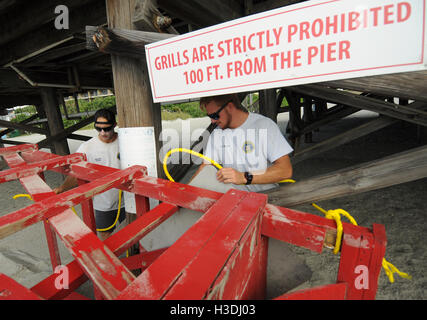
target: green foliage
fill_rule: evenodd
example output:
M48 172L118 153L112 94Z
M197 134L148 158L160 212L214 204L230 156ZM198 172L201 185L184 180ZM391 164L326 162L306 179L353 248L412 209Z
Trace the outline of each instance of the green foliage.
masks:
M162 113L162 120L172 120L178 118L184 119L202 117L206 116L205 112L199 108L199 102L189 102L177 104L164 105L161 107Z

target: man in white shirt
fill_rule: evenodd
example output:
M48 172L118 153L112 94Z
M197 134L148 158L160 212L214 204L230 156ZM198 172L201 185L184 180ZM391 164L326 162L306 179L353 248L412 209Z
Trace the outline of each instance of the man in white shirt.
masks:
M213 131L208 140L204 155L222 165L222 169L216 173L217 180L226 184L234 184L238 189L257 192L267 190L278 186L278 182L290 178L292 174L292 167L289 156L293 150L274 121L264 116L248 112L241 104L236 94L228 94L219 96L205 97L200 100L200 107L206 111L212 122L217 124L217 128ZM202 163L194 176L198 174L208 163Z
M76 152L85 154L88 162L102 165L120 169L120 161L119 152L118 135L114 130L116 125L115 114L107 109L100 109L95 114L95 128L99 133L97 136L81 144ZM118 212L119 190L115 189L111 189L103 193L93 196L93 204L95 215L95 220L97 229L109 229L107 230L98 232L98 236L101 240L105 240L113 231L116 227L108 228L115 223ZM54 189L54 192L61 193L79 185L75 177L68 176L60 187ZM126 218L123 196L122 198L119 219L117 223L121 222Z

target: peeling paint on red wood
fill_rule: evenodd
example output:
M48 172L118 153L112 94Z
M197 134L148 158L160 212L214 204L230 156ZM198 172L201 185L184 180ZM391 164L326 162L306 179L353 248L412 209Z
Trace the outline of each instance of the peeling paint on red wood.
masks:
M149 267L127 288L121 293L118 299L160 299L180 276L183 269L200 251L213 234L224 222L234 209L242 200L245 196L244 192L237 190L230 190L219 200L163 254ZM173 263L170 262L173 258Z
M39 162L35 164L22 165L17 168L13 168L0 172L0 183L16 180L20 178L37 174L51 169L68 165L74 163L80 162L84 160L84 156L81 154L71 154L73 155L64 156Z
M145 167L121 170L102 166L75 159L78 163L65 163L63 157L39 151L35 145L23 145L10 148L1 148L0 152L12 169L0 174L0 183L16 176L37 203L31 206L0 218L0 238L36 222L50 218L50 225L45 223L48 240L53 240L50 228L54 228L76 259L68 264L70 280L70 290L56 289L54 285L55 273L32 288L39 296L49 299L65 298L89 277L108 299L120 298L125 299L256 299L263 298L265 294L268 236L318 252L322 251L326 235L337 230L334 222L323 217L266 204L265 195L232 190L224 194L148 176ZM277 297L281 299L303 298L354 299L374 299L386 243L385 231L383 225L374 225L372 230L343 222L344 234L337 284L318 288L314 288ZM138 217L134 222L116 233L102 243L79 218L72 213L68 208L83 201L85 221L94 229L93 212L91 208L91 196L112 187L135 193ZM177 211L177 206L206 213L192 227L167 250L147 252L123 260L128 265L134 267L142 264L143 273L136 279L116 256L123 252ZM68 193L56 196L40 177L47 169L77 177L82 185ZM355 288L355 267L361 264L369 266L369 279L370 287L367 291ZM149 212L148 197L164 202ZM51 255L57 251L53 242L49 247ZM51 257L53 265L60 255Z
M0 148L0 156L8 155L11 154L15 154L18 152L23 152L34 151L38 150L38 146L35 144L22 144L20 145L8 147Z
M277 297L273 300L344 300L346 295L347 283L339 283L337 284L333 284L316 287L308 289L305 289L297 291Z
M177 207L173 205L165 203L162 203L144 215L138 218L131 224L126 226L112 235L103 242L117 256L125 252L128 248L146 235L161 223L177 211ZM87 278L75 260L67 265L70 279L69 284L70 289L57 289L54 284L57 275L50 276L33 287L32 290L41 296L46 299L60 299L76 289L87 280Z
M25 208L16 211L7 215L0 217L0 239L44 219L48 219L77 204L109 189L114 188L131 180L142 176L141 166L133 166L128 168L103 177L63 193L56 195L50 190L51 196ZM26 179L35 177L40 178L37 176L29 176L21 179ZM33 184L30 188L35 189L38 187ZM30 181L25 185L28 189ZM41 190L36 191L40 194Z
M0 273L0 300L42 300L39 296L30 290L4 274Z
M193 259L181 270L181 275L164 296L163 299L209 299L213 297L217 299L240 299L246 292L246 285L254 274L254 263L260 239L260 231L261 215L267 200L266 195L248 193L238 204Z
M70 209L62 213L62 214L52 217L50 221L61 239L88 276L107 299L113 299L136 278L120 261L114 254Z

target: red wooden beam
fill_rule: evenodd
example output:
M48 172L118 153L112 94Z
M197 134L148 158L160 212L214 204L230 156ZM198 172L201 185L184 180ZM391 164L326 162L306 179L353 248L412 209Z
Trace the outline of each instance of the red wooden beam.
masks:
M274 300L344 300L346 295L347 283L336 283L338 284L333 284L316 287L315 288L305 289L286 294L280 296L275 298Z
M44 219L48 219L96 195L112 188L115 188L134 179L138 178L142 176L146 168L139 166L133 166L126 169L110 174L86 184L57 195L50 191L53 195L37 202L27 207L1 217L0 218L0 238L7 236Z
M153 209L142 216L137 218L134 222L113 234L103 242L117 257L128 248L145 236L178 210L176 206L165 203L161 203ZM31 288L32 290L45 299L60 299L65 297L76 289L87 280L87 278L82 270L79 266L76 260L74 260L67 265L69 278L69 289L56 288L55 285L56 273L50 276ZM143 260L146 264L150 263L151 259L148 252L147 255L147 260ZM138 230L136 233L134 229Z
M0 300L41 300L41 298L33 292L27 288L23 286L14 280L10 278L4 274L0 273Z
M39 201L54 194L41 177L42 172L37 175L35 175L24 177L19 179L21 183L27 191L31 196L34 201ZM48 220L43 220L44 228L50 256L52 269L53 271L59 265L61 265L61 260L56 236L51 226L47 221ZM4 157L5 160L11 168L20 167L26 165L24 160L16 153L10 153Z
M135 277L120 261L117 257L70 209L49 219L50 222L59 236L87 275L100 291L105 298L109 299L113 299L133 281Z
M217 201L199 220L164 253L137 278L134 282L119 295L118 299L160 299L166 296L175 283L182 283L178 280L183 277L188 280L187 284L194 283L192 278L200 280L203 284L193 288L194 290L187 288L181 299L203 298L207 293L208 288L204 284L213 282L222 269L218 265L223 267L229 257L234 253L238 242L242 237L242 233L249 229L248 221L255 223L257 217L261 217L261 213L266 201L266 195L250 194L237 190L230 190ZM203 269L203 273L187 271L187 268ZM212 248L216 250L209 253ZM200 256L206 257L201 260ZM210 248L205 251L205 247ZM200 266L201 261L204 266Z
M346 299L356 300L369 299L374 299L377 289L377 284L379 275L381 268L381 264L385 251L385 232L383 226L375 225L375 234L369 230L351 225L343 225L343 236L341 250L341 255L337 278L337 283L342 282L347 283L347 292Z
M20 145L8 147L0 148L0 156L2 156L10 154L14 154L18 152L23 152L34 151L38 150L38 146L35 144L22 144Z
M250 299L254 298L252 290L254 286L250 284L252 279L257 273L258 262L256 258L260 247L261 235L260 230L262 213L268 196L249 192L215 232L193 260L187 265L178 279L164 296L163 299L214 299L227 300Z
M29 176L43 172L51 169L68 165L73 163L77 163L86 160L84 154L77 153L71 155L63 156L43 161L33 164L26 165L13 168L0 172L0 183L16 180L24 177Z

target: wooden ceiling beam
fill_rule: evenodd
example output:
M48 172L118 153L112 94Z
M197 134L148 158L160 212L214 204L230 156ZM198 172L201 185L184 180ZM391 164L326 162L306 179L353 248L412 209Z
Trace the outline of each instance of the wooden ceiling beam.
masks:
M249 12L249 14L252 14L266 11L290 5L296 3L306 1L304 0L268 0L270 1L261 2L254 4L253 4L252 8Z
M56 0L44 0L42 1L25 1L21 4L13 7L0 16L0 45L1 45L14 40L23 35L47 23L50 23L51 28L55 30L54 21L57 16L54 11L59 4L67 6L71 15L72 10L80 11L80 7L91 1L85 0L62 0L59 2Z
M100 25L106 22L106 13L105 1L97 1L81 7L77 10L70 11L69 20L73 23L70 23L70 29L56 30L53 24L49 23L44 25L38 29L33 30L10 42L6 46L2 46L2 50L0 52L0 66L2 66L19 59L48 46L65 39L68 37L73 37L75 33L80 33L84 31L88 21L95 25Z
M352 90L363 92L369 92L392 97L396 97L410 99L418 101L423 101L427 102L427 71L417 71L415 72L411 72L391 74L376 76L356 78L352 79L331 81L319 83L319 85Z
M168 0L157 0L158 6L165 11L173 16L185 21L193 25L201 28L232 20L244 16L244 8L235 1L231 0L188 0L184 1Z
M289 90L320 99L361 109L369 110L384 115L420 125L427 126L427 112L422 110L426 104L424 101L418 101L406 106L383 101L381 100L355 94L350 92L323 87L317 84L312 84L308 85L304 85L288 87Z
M65 72L51 72L33 71L21 70L33 83L50 83L60 85L70 85L68 78L68 74ZM19 88L29 89L33 88L28 82L23 79L14 71L10 69L0 68L0 88L6 88L21 89ZM112 87L112 83L111 80L104 77L99 77L99 73L80 72L80 87L97 87L101 88Z

